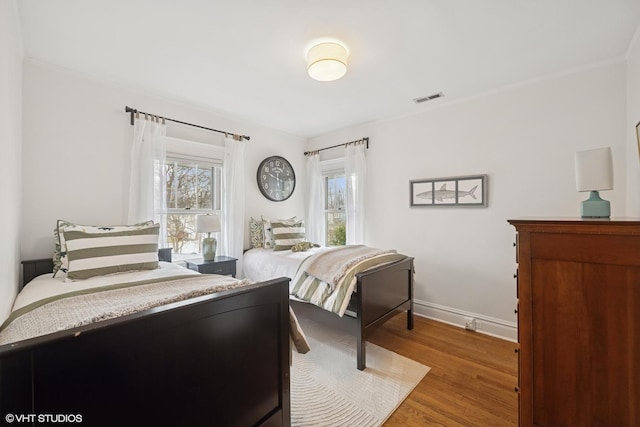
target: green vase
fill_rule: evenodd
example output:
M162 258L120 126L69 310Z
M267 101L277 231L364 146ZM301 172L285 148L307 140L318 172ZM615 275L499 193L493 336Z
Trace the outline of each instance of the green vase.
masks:
M202 256L205 261L212 261L215 259L217 244L216 238L204 237L202 243Z

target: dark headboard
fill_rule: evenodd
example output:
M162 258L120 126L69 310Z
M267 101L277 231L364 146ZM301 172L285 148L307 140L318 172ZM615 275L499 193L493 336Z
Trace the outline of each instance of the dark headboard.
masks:
M52 258L29 260L22 261L23 277L22 283L19 287L19 291L30 281L34 278L40 275L53 272L53 262ZM159 261L172 262L172 248L160 248L158 252Z

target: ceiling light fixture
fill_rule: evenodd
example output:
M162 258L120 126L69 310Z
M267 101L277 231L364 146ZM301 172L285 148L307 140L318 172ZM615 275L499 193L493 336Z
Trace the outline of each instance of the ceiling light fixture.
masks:
M342 45L335 42L324 42L315 45L308 50L307 57L308 74L312 78L319 81L334 81L344 76L347 70L347 49Z

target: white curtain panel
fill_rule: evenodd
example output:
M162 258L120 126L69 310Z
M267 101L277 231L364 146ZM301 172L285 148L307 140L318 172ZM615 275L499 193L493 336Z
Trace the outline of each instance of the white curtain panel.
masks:
M364 244L364 209L365 205L364 194L366 179L366 168L365 145L361 143L347 145L345 151L345 170L347 189L346 212L347 210L347 222L346 244Z
M166 216L161 214L166 211L164 164L166 156L166 125L152 119L136 118L134 122L134 134L131 152L131 168L128 213L127 224L133 224L154 219L161 224L159 247L166 247Z
M241 140L235 140L229 136L225 136L225 151L222 172L221 234L220 241L221 255L233 257L238 259L237 266L238 275L242 276L242 262L244 239L244 213L245 209L244 172L244 161L245 143Z
M325 232L323 184L323 179L319 154L316 153L307 155L307 208L305 226L306 237L307 241L323 245L326 245L325 238L326 234Z

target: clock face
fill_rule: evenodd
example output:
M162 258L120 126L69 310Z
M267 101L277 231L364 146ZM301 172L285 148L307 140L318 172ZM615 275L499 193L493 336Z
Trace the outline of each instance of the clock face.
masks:
M259 189L266 198L273 201L282 201L288 199L294 191L296 178L294 171L290 163L282 157L278 156L272 156L262 161L259 166L257 172L257 181Z

